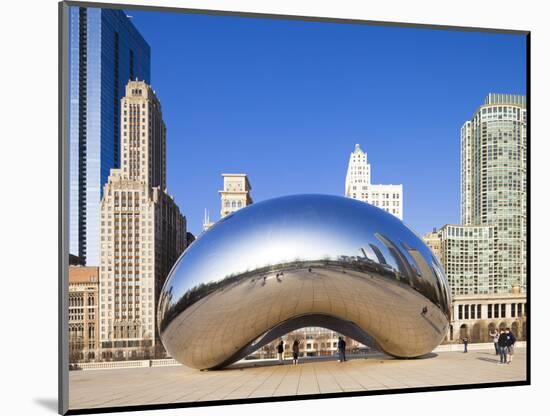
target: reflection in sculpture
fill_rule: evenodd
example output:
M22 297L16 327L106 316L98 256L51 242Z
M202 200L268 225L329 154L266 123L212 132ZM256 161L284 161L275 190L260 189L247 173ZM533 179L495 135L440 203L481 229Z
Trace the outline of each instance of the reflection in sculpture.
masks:
M246 207L222 219L195 241L176 262L161 292L157 317L161 340L169 354L184 365L200 369L215 369L229 365L288 332L306 326L321 326L338 332L364 343L372 337L383 351L393 356L406 358L422 356L441 343L447 331L450 318L450 296L447 282L439 262L420 238L395 217L369 204L348 198L323 195L296 195L269 200Z

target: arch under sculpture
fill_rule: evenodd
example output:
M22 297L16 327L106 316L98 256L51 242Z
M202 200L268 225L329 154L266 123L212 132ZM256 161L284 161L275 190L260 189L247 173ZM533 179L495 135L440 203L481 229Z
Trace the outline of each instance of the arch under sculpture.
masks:
M224 217L192 243L175 264L160 293L157 321L162 343L170 354L184 365L199 369L217 369L231 364L292 330L308 326L321 326L338 332L365 344L372 338L383 351L396 357L411 358L426 354L439 344L447 333L450 317L450 294L442 267L422 240L397 218L369 204L348 198L323 195L297 195L278 198L254 204Z

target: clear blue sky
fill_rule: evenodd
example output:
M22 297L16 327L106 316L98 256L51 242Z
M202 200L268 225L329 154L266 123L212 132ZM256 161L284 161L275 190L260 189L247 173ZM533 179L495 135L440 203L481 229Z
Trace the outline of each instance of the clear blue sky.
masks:
M167 129L168 189L187 218L189 231L200 234L204 208L209 208L213 220L219 219L219 190L222 186L221 172L247 173L251 179L253 199L257 201L288 194L309 193L343 194L348 157L356 142L361 144L371 162L373 183L402 183L404 187L404 221L421 234L436 226L459 222L460 184L460 128L490 92L525 94L526 89L525 36L511 35L230 17L130 11L133 22L151 46L151 81L161 102Z

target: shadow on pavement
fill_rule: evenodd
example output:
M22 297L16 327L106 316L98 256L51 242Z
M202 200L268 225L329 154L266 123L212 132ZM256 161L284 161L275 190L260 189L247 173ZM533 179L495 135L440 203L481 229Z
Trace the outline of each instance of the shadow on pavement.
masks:
M413 359L418 360L428 359L435 358L439 355L438 354L433 352L429 352L431 353L428 353L418 357L414 357Z
M498 363L501 361L497 359L492 359L483 357L479 357L476 359L483 361L494 363Z
M57 398L34 398L34 402L49 410L54 413L57 413L58 407L58 402Z
M266 367L284 365L292 365L292 359L285 359L282 364L278 360L274 359L262 360L258 359L256 360L246 360L240 361L220 370L214 370L217 371L240 370L249 368ZM388 361L409 360L407 359L402 359L390 356L380 352L368 354L347 354L347 361L360 360L379 360ZM298 362L298 365L304 365L312 363L325 362L338 362L338 355L333 356L311 357L301 357ZM422 356L413 358L411 359L418 360L431 359L436 357L439 355L432 352Z
M240 361L220 370L214 370L217 371L223 371L239 369L285 365L292 365L292 359L289 358L284 360L282 365L277 359L259 360L261 359ZM332 356L310 357L299 357L298 365L320 362L338 362L338 355ZM347 361L371 359L390 359L393 358L386 355L381 353L374 353L372 354L346 354Z

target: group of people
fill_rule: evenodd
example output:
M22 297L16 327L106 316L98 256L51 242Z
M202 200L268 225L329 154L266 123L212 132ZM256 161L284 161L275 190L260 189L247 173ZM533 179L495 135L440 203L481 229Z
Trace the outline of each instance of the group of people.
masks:
M510 330L510 328L502 328L499 330L492 330L489 334L493 341L495 350L495 354L500 356L500 362L497 364L511 364L513 359L514 351L514 347L516 340L515 336ZM462 341L464 345L464 353L468 352L467 348L469 341L467 337L463 337Z
M514 347L516 340L515 336L510 330L510 328L506 328L504 329L500 329L500 331L495 330L489 334L493 339L495 350L495 354L500 356L500 362L497 364L511 364L513 359L514 351Z
M293 344L292 345L293 361L293 365L297 365L298 364L299 352L300 345L298 340L294 340ZM284 344L283 340L280 340L279 344L277 346L277 350L279 362L281 365L283 362L284 348Z
M346 353L345 355L346 344L345 340L340 336L338 340L338 346L339 362L346 362ZM297 365L298 363L300 348L300 344L298 340L294 340L292 347L293 361L293 365ZM277 346L278 359L280 364L283 364L284 348L284 343L282 339Z

